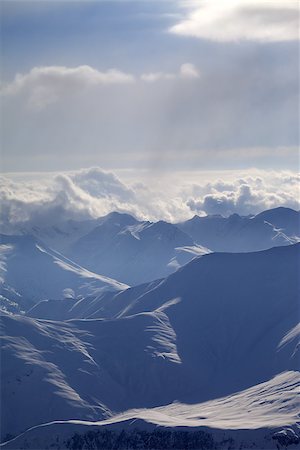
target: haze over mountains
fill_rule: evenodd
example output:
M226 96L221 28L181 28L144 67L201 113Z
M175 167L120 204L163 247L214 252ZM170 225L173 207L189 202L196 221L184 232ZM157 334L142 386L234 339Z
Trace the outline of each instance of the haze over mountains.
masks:
M2 330L1 417L2 447L11 449L124 448L178 448L242 448L270 449L299 448L299 406L295 397L299 386L299 297L300 239L299 212L279 207L251 217L231 216L225 219L219 216L197 217L179 224L141 222L126 214L114 213L94 221L58 223L55 227L38 228L32 224L24 224L11 235L1 235ZM147 446L155 438L157 447Z
M54 226L37 226L31 223L22 223L13 229L14 234L31 236L44 245L64 255L69 259L92 272L109 277L130 285L134 285L167 276L179 267L196 256L212 251L244 252L268 249L274 246L288 245L300 241L300 212L287 208L277 208L254 216L242 217L236 214L227 218L220 216L209 216L203 217L195 216L191 219L177 224L172 224L162 221L156 223L139 221L130 215L115 212L96 220L59 222Z

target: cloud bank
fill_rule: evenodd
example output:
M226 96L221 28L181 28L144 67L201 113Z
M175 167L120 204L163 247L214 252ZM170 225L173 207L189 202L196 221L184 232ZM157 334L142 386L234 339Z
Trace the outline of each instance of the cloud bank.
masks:
M211 175L195 173L193 179L187 182L183 174L174 173L159 180L154 178L147 180L147 187L142 180L132 180L126 183L114 174L96 167L78 171L55 174L40 174L34 179L23 182L3 176L0 181L1 219L2 229L7 232L17 224L28 221L32 222L36 226L55 223L69 219L83 220L102 216L112 211L126 212L145 220L164 220L175 222L189 218L196 214L220 214L226 216L236 212L242 215L254 214L273 207L284 206L299 209L299 175L291 172L246 171L239 176L234 173L223 172L217 180L213 180Z
M24 95L27 99L28 105L33 109L40 110L48 105L59 101L67 96L74 95L79 92L90 89L103 86L131 84L138 81L147 82L156 82L162 80L174 80L179 79L186 80L199 78L199 73L196 67L190 63L184 63L180 67L178 72L170 73L159 72L149 73L144 73L139 76L116 69L111 69L102 72L88 65L84 65L76 67L50 66L34 67L28 73L22 74L17 74L12 82L2 85L0 92L3 96L13 96Z
M299 40L299 6L297 1L293 0L287 0L283 2L279 0L262 1L258 0L204 0L200 2L195 1L182 2L184 7L188 6L189 12L181 21L170 28L169 32L183 36L189 36L216 41L227 42L245 40L263 42L277 42Z
M39 109L47 105L58 101L61 96L86 88L104 85L130 83L134 82L134 76L115 69L110 69L105 72L101 72L87 65L83 65L74 68L70 68L61 66L35 67L25 74L17 74L12 82L2 87L1 92L4 95L9 95L28 94L29 105L35 108Z

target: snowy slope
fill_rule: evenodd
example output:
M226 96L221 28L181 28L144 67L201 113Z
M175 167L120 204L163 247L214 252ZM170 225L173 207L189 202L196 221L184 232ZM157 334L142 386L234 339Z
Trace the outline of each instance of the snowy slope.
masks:
M1 292L2 296L18 303L24 309L43 299L52 298L61 299L59 298L81 295L86 295L92 292L96 292L100 289L108 289L116 291L127 288L127 286L114 280L108 278L91 272L83 268L64 257L60 254L48 248L30 236L12 236L0 235L0 262Z
M241 252L248 252L266 249L270 248L274 246L289 245L300 240L300 216L299 212L286 208L278 208L266 211L254 217L241 217L237 213L227 218L220 216L209 216L203 217L195 216L190 220L177 224L180 229L192 237L193 240L200 245L207 247L214 251Z
M289 208L282 207L278 207L273 209L267 210L257 215L256 218L257 221L263 220L267 222L272 224L275 228L280 230L286 235L292 237L299 237L300 233L300 212Z
M44 243L48 247L52 248L62 253L63 253L77 240L91 231L101 222L101 218L97 219L80 220L60 220L59 215L56 222L54 217L53 220L54 224L49 224L38 220L18 223L7 226L0 224L0 233L8 235L31 235L37 240Z
M109 431L116 434L115 446L110 448L126 448L116 443L121 440L117 430L126 430L127 439L139 444L139 448L149 448L147 442L156 431L156 427L160 427L160 432L156 437L162 446L163 442L167 443L164 448L170 448L175 436L184 430L183 437L188 448L195 448L195 429L201 430L197 437L201 443L201 437L206 450L212 448L217 449L242 448L276 449L281 448L279 436L288 436L293 443L292 448L298 448L300 430L295 426L299 420L299 405L296 397L300 387L300 372L285 372L268 381L233 395L203 403L191 405L176 403L161 407L127 411L123 413L99 422L76 421L54 422L38 426L4 445L4 449L45 449L50 447L54 449L62 449L73 448L81 442L85 444L86 449L93 448L102 433ZM170 429L174 435L170 441ZM125 443L124 431L122 436Z
M28 317L52 320L88 319L103 318L111 318L117 316L124 307L129 305L133 300L151 290L163 281L161 280L155 280L155 281L127 289L116 294L111 291L102 291L96 295L90 295L82 298L76 299L53 300L53 299L41 301L36 304L29 310L25 313ZM124 293L123 296L118 294Z
M64 301L65 308L62 312L61 302L42 302L27 313L33 317L61 320L76 318L125 317L146 311L150 312L162 308L167 315L175 334L180 358L184 363L176 376L181 377L183 383L188 379L187 390L182 398L192 402L197 395L200 401L207 395L215 396L226 395L236 388L243 389L272 377L281 371L297 369L297 342L289 341L277 351L278 344L288 330L295 329L299 316L299 244L293 246L278 248L252 254L210 254L194 260L166 279L132 288L120 293L85 298L77 302Z
M178 352L186 368L185 377L189 381L191 402L197 397L202 398L208 391L210 396L218 396L259 383L286 369L297 369L298 360L294 348L283 347L282 352L277 353L278 337L295 327L299 319L299 272L300 244L291 246L274 248L266 251L246 254L210 254L194 260L163 281L155 288L130 302L119 312L119 317L135 314L141 311L151 311L161 307L164 303L177 299L175 303L167 309L167 314L177 337Z
M170 367L179 364L174 333L165 314L157 312L140 314L133 317L110 321L97 320L93 321L55 322L35 320L20 316L6 315L1 316L2 331L1 368L1 426L2 440L8 434L15 435L34 425L53 420L74 418L79 419L100 420L112 410L123 410L129 407L158 404L163 397L161 390L161 377L166 377ZM169 390L165 395L165 400L172 398Z
M102 313L108 317L110 313L115 319L81 320L65 322L51 322L14 316L4 316L4 362L1 375L4 403L3 433L17 434L29 427L54 420L82 419L99 414L104 410L115 411L164 405L176 400L182 403L198 403L229 395L266 381L287 370L294 371L299 368L297 349L299 334L299 286L298 281L300 244L251 254L209 254L194 260L164 280L133 288L104 299ZM18 408L19 404L29 404L33 399L37 400L32 409L34 416L28 415L28 408ZM58 405L61 398L65 399L68 411ZM54 409L47 409L51 397ZM72 407L72 398L79 409Z
M118 279L131 285L139 284L166 276L196 256L207 252L208 250L194 244L193 240L175 226L163 221L155 223L147 222L138 222L130 216L123 214L113 213L104 218L101 224L92 231L75 242L68 253L71 258L91 270Z

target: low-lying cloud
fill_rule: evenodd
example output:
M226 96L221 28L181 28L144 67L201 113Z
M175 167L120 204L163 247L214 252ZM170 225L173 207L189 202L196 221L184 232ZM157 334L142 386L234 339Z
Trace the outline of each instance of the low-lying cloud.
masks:
M198 200L194 193L188 201L188 205L194 213L219 214L225 216L235 213L246 215L252 214L279 206L287 206L295 209L299 209L299 201L297 195L297 183L299 183L299 177L295 175L274 174L274 179L270 181L269 177L264 178L263 176L242 178L233 180L230 184L220 181L206 185L204 191L204 195L200 195ZM284 188L282 190L281 182ZM197 186L195 189L197 193Z
M167 175L162 179L149 178L146 186L142 179L125 183L113 173L104 171L97 167L52 175L41 175L29 181L21 182L12 178L2 177L0 181L1 219L2 230L6 232L13 230L15 225L28 221L37 226L47 225L70 219L81 220L102 216L112 211L127 212L140 219L157 220L162 219L173 222L184 220L194 215L219 214L226 216L235 213L243 215L254 214L273 207L284 206L299 209L298 190L299 178L298 174L290 172L245 171L240 175L224 171L223 178L213 179L206 174L204 178L200 172L189 182L185 181L184 175L179 173Z

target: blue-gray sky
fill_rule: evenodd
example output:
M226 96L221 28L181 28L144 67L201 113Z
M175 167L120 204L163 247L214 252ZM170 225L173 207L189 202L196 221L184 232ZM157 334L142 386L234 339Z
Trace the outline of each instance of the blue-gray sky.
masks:
M299 119L299 91L298 68L299 61L298 2L274 0L265 1L251 0L121 1L29 1L1 0L1 60L2 146L1 171L17 172L78 169L95 165L110 170L131 169L166 170L215 170L247 168L298 170Z

